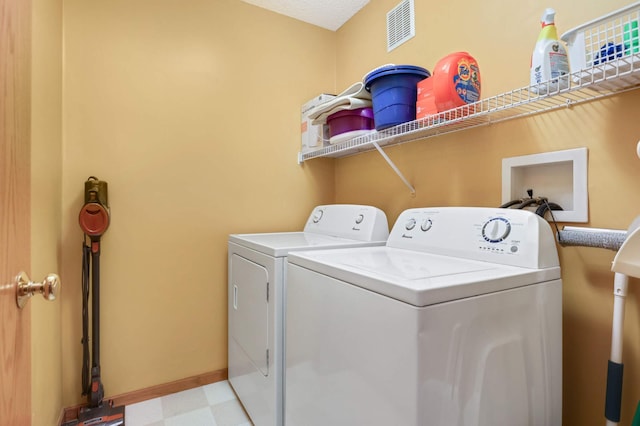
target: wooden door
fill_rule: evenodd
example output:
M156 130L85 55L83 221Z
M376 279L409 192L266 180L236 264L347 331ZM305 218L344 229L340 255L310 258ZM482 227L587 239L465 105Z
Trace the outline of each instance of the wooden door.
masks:
M31 0L0 0L0 426L29 426L31 422L30 321L30 304L20 311L16 306L14 277L21 271L30 272L30 122Z

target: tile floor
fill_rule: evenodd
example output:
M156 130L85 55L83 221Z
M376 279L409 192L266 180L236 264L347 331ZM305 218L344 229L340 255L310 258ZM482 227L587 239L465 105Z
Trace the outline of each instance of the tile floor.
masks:
M125 411L125 421L127 426L251 426L252 424L227 381L223 381L126 406Z

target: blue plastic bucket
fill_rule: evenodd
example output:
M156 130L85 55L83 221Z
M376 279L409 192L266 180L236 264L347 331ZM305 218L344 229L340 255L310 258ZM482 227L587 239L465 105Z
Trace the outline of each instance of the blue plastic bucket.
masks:
M409 65L388 65L373 71L366 76L364 81L366 89L371 92L376 130L380 130L416 119L417 83L430 75L429 71L421 67Z

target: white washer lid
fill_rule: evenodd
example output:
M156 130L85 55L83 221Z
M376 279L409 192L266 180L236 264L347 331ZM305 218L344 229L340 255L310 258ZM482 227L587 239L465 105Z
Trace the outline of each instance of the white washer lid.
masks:
M323 250L311 252L293 252L289 254L288 262L311 270L404 302L420 307L504 290L552 280L560 278L560 268L532 269L439 255L389 247L382 246L350 249Z
M362 247L376 245L384 245L387 241L363 241L309 232L284 232L280 233L233 234L231 234L228 241L244 246L273 257L285 257L290 251L297 250L312 250L327 249L333 247Z

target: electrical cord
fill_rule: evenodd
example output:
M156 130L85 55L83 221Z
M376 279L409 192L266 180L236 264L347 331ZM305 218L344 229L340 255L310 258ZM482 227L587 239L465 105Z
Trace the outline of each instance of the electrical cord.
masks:
M554 203L549 203L545 200L544 204L548 208L544 211L548 211L551 217L553 223L556 230L556 234L558 242L558 243L562 244L559 230L556 219L555 218L553 214L553 210L564 210L558 204ZM553 206L557 206L558 208L553 209ZM544 219L544 213L541 215Z
M90 388L90 363L89 344L88 325L89 321L88 314L89 292L90 255L91 248L86 243L86 235L83 241L82 274L82 329L83 333L81 342L83 346L82 377L82 396L88 395Z

